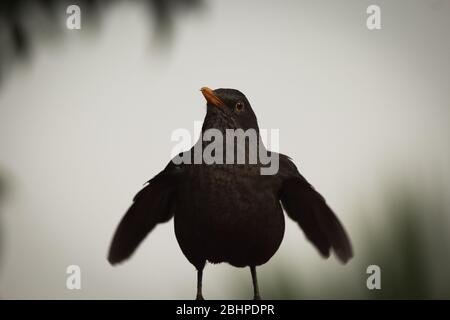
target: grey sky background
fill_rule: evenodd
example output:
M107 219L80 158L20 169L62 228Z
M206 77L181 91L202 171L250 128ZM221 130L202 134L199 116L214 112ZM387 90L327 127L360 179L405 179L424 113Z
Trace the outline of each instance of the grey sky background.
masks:
M203 119L206 104L199 90L202 86L236 88L245 93L258 117L260 128L280 128L280 151L291 156L307 179L324 195L346 227L353 240L357 260L362 223L384 229L384 216L372 214L384 205L379 200L384 193L385 182L401 182L423 186L436 180L449 187L450 133L450 1L333 1L209 1L201 12L179 16L172 46L166 50L154 49L151 24L139 5L118 5L106 12L98 30L65 31L58 42L38 36L35 51L28 63L17 65L0 88L0 172L6 179L11 190L0 211L0 225L2 252L0 268L0 298L159 298L194 298L195 271L181 253L173 233L173 221L155 228L130 261L113 268L105 260L112 234L135 193L170 160L172 130L179 128L193 129L194 121ZM320 286L321 279L364 273L352 262L343 268L334 258L322 260L294 223L287 219L285 238L276 256L259 270L262 278L279 265L287 260L298 273L304 288ZM237 276L249 281L240 283L251 293L250 271L225 265L209 266L205 270L204 293L207 298L232 298L223 292ZM70 291L65 288L66 266L78 264L82 271L82 291ZM366 28L366 9L369 4L379 4L382 11L382 30L370 31Z

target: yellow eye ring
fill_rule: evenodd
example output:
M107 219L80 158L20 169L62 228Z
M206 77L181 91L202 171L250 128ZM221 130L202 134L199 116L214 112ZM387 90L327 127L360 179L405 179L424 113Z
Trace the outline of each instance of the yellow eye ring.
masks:
M237 102L235 106L235 111L237 112L241 112L244 108L244 103L242 102Z

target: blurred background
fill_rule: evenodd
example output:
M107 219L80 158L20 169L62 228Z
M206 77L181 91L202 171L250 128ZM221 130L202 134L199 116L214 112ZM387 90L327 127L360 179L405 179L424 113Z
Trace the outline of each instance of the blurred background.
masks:
M343 267L334 257L324 261L307 241L295 223L287 219L285 238L277 254L258 270L263 299L351 299L450 298L450 98L450 0L411 1L219 1L181 0L159 1L74 1L81 7L82 30L67 30L67 3L48 0L34 1L2 1L0 14L0 299L194 299L197 274L182 254L174 237L173 220L154 229L130 261L113 268L105 259L112 234L135 193L169 161L172 148L171 133L178 128L193 130L194 121L203 120L206 105L198 89L203 86L237 88L247 95L263 129L280 129L280 151L292 157L305 177L327 198L353 239L355 258ZM208 299L252 298L250 271L223 264L205 267L204 296ZM73 264L81 266L82 290L66 289L66 267ZM382 30L368 31L366 8L373 3L381 7ZM378 265L381 269L381 290L367 290L367 266Z

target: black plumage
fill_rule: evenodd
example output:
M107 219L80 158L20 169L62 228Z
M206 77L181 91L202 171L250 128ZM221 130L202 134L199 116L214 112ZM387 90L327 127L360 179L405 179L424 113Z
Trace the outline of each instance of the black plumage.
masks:
M256 267L265 263L275 254L283 238L285 225L282 206L290 218L297 222L307 237L324 257L328 257L333 250L340 262L346 263L353 255L349 239L339 220L322 197L299 172L289 157L267 151L259 138L259 130L256 117L245 95L235 89L221 89L213 90L204 87L202 91L207 101L207 112L202 129L203 133L210 129L216 129L225 134L227 129L254 129L257 135L256 146L272 156L279 156L279 171L272 175L261 175L261 168L267 166L258 158L257 163L249 163L249 149L251 142L247 141L242 147L247 158L244 164L211 163L193 164L172 161L135 196L134 201L117 228L110 249L108 259L110 263L115 264L129 258L148 233L159 223L167 222L174 215L175 233L180 247L186 257L196 268L198 272L197 299L203 299L201 290L202 282L202 271L206 262L217 263L226 262L237 267L250 267L254 286L254 299L260 298L256 275ZM180 156L194 160L194 148ZM197 143L205 149L211 142L200 139ZM226 158L225 151L222 159Z

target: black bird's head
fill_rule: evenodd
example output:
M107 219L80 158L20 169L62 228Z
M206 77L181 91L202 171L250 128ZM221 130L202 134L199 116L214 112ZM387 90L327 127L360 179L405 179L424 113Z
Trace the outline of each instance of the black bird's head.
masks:
M204 128L231 129L244 129L242 130L254 129L258 131L258 125L256 117L249 102L244 94L235 89L227 89L221 88L214 90L206 87L202 87L201 91L207 102L207 114L205 119Z

